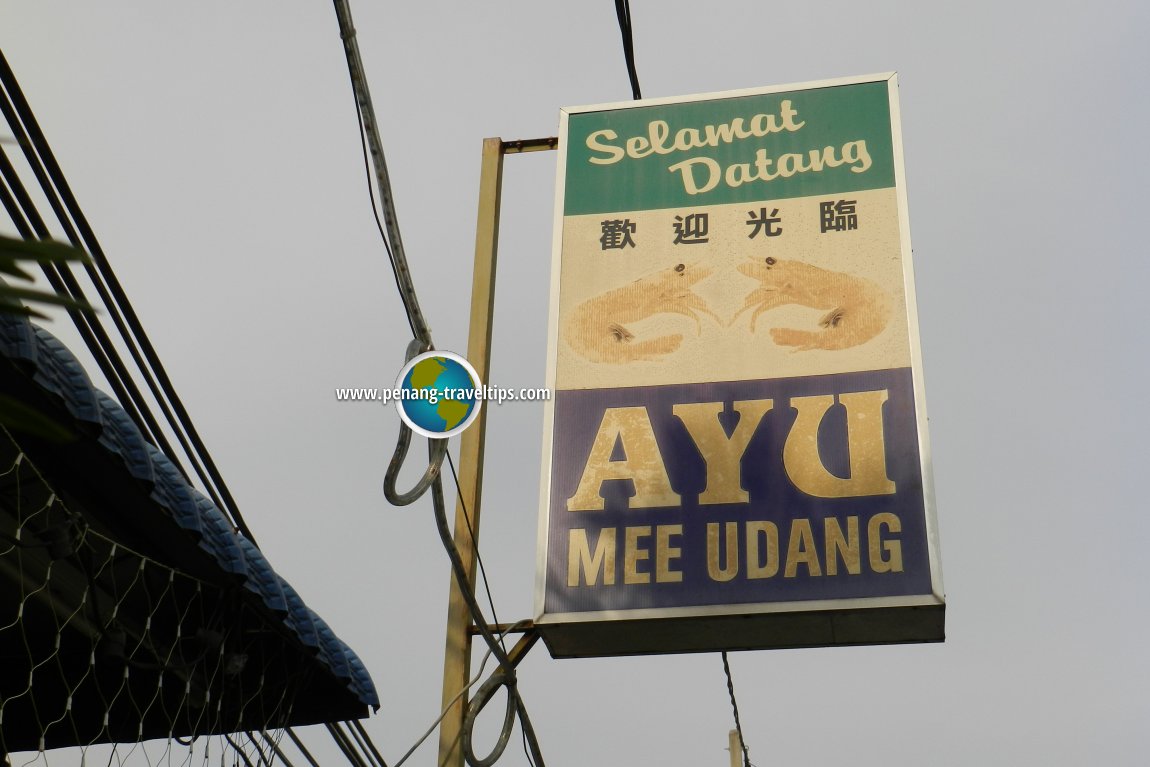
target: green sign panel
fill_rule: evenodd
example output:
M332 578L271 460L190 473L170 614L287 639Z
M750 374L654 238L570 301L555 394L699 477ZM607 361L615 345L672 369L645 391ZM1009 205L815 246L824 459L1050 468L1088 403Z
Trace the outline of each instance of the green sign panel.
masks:
M888 87L883 81L788 92L742 96L606 111L580 112L569 115L564 215L592 214L628 210L648 210L798 197L884 188L895 186Z

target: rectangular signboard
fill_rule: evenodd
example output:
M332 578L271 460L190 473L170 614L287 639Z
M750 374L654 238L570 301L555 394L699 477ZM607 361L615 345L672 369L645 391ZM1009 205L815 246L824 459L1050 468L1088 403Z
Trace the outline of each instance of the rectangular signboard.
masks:
M553 398L546 409L536 614L538 629L555 657L943 640L944 603L932 495L895 78L893 74L774 88L562 110L548 366Z

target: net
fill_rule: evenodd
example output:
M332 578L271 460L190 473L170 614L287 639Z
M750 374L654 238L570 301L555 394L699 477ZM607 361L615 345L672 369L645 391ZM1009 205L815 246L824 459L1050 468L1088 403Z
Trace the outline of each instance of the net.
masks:
M193 763L232 756L220 764L271 763L281 736L247 734L274 732L286 726L309 664L294 663L283 635L232 588L204 581L134 551L91 526L39 470L7 431L0 433L0 655L0 752L13 764L31 764L43 759L51 748L79 747L81 760L115 765L130 760L148 764Z

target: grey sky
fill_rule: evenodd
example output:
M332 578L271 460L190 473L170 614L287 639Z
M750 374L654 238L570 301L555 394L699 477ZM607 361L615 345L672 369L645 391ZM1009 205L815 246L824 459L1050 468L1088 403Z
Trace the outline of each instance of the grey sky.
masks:
M897 70L948 615L948 641L941 645L740 653L731 657L745 732L755 764L1140 764L1148 703L1146 550L1150 536L1142 490L1147 452L1145 286L1150 279L1142 233L1150 5L1143 3L635 3L632 9L638 69L645 96L671 96ZM385 385L400 367L409 335L368 204L350 89L332 7L326 2L75 3L0 1L0 41L82 206L269 560L364 659L380 690L384 708L366 725L389 761L401 755L438 713L448 571L427 503L391 509L379 489L398 427L391 408L334 401L334 387ZM625 100L630 96L612 3L366 3L352 3L415 281L439 347L464 353L481 139L555 136L560 106ZM553 662L540 645L521 667L521 687L550 765L725 765L730 709L718 655ZM555 153L507 158L492 384L542 386ZM542 408L514 403L491 412L482 546L501 621L531 617ZM433 742L412 763L433 764ZM512 748L503 764L526 763Z

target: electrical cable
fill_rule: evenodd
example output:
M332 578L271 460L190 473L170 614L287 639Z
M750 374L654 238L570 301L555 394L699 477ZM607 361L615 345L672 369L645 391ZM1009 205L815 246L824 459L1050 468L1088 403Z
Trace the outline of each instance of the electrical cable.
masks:
M51 183L35 151L35 147L23 126L21 116L17 114L15 104L8 96L4 82L0 79L0 111L17 137L26 161L72 244L78 247L82 247L51 189ZM48 240L52 238L44 217L40 214L6 154L0 148L0 168L22 209L31 232L17 224L18 231L25 239ZM130 382L118 354L97 318L80 313L74 313L78 324L82 323L87 327L78 327L82 334L87 330L85 341L89 346L88 337L95 335L104 359L111 361L114 368L112 374L121 387ZM65 266L44 264L43 269L56 293L78 300L86 301L86 297L70 271ZM137 421L137 426L149 441L167 451L172 449L163 439L155 420L151 417ZM139 390L133 390L128 398L133 403L139 403L141 399ZM177 464L184 476L183 467ZM109 371L103 370L108 378Z
M269 746L275 755L288 767L294 767L294 765L281 748L274 738L272 738L265 730L259 730L260 734L264 740Z
M10 69L0 53L0 106L13 131L20 135L12 142L23 147L26 159L67 236L74 246L87 250L104 273L88 268L88 273L135 362L197 475L216 505L230 512L236 527L254 543L254 537L244 523L231 496L170 383L77 204ZM115 393L147 439L166 453L184 476L188 476L124 364L106 332L96 319L72 310L73 320ZM49 229L25 190L14 168L4 155L0 163L4 183L0 183L0 200L25 239L50 239ZM58 294L85 300L84 293L69 270L48 267L45 274ZM359 726L358 743L370 757L378 758L378 767L386 767L366 732ZM261 763L269 760L249 732L249 738L259 754ZM341 747L352 747L347 735L342 733ZM300 742L296 741L311 763L315 762ZM370 767L358 757L354 763ZM169 410L165 397L176 412Z
M123 364L109 338L98 321L84 313L69 307L67 311L116 396L146 439L168 454L171 450L158 425L145 408L136 408L141 394L126 374ZM0 176L8 186L0 185L0 195L21 237L28 240L47 239L49 235L46 224L39 214L6 154L0 148ZM82 295L73 291L74 281L70 282L64 275L70 274L52 264L44 264L42 268L46 277L56 293L75 299L83 300ZM0 97L0 112L5 112L6 100Z
M639 101L642 97L635 62L631 20L629 4L629 0L615 0L615 6L621 34L627 71L632 91L633 99Z
M102 286L99 274L90 274L93 282L140 369L186 455L192 463L205 488L218 506L232 512L233 520L244 535L254 542L254 537L243 522L228 491L183 409L161 369L156 372L179 414L173 417L133 343L131 335L117 311L116 302ZM167 454L187 478L187 474L146 405L110 340L98 322L90 322L88 317L72 312L78 328L120 401L147 438ZM26 224L16 197L8 193L7 188L0 183L0 197L24 238L32 238L34 231L39 233L38 239L50 239L47 228L24 191L13 169L8 162L5 175L25 204L25 212L30 223ZM44 161L44 166L40 165L36 156L29 153L28 148L43 143L43 139L30 138L25 134L23 138L14 142L24 147L27 159L67 234L69 240L78 247L84 248L84 243L70 224L44 173L55 175L60 173L49 156ZM56 272L48 269L47 275L57 292L84 300L82 290L68 271ZM16 131L21 127L8 101L4 98L5 115ZM88 230L84 239L88 241L88 250L97 256L103 256ZM359 741L378 758L378 751L361 727L360 731L366 741ZM54 180L71 204L76 205L60 176ZM83 230L89 229L77 209L72 215ZM313 759L293 733L289 733L311 763ZM199 450L207 467L207 477L197 460L196 450ZM184 438L180 425L195 444L195 450ZM214 492L213 486L218 486L225 500ZM345 734L341 746L350 746ZM145 353L152 356L155 352L146 347ZM23 120L35 120L28 114ZM45 143L41 151L49 152ZM267 760L260 750L261 761ZM129 315L129 320L135 322L134 316ZM146 337L140 343L147 344ZM139 411L134 403L140 403Z
M255 751L258 757L258 763L261 765L271 766L271 762L267 757L263 750L257 742L251 731L245 731L245 733L251 746Z
M294 732L290 727L286 729L286 733L295 745L312 767L320 767L319 763L315 759L299 737Z
M543 762L537 739L523 700L517 689L517 679L514 666L498 640L494 636L482 613L469 582L468 576L448 526L441 479L437 476L431 487L435 518L442 542L450 560L459 588L477 629L501 666L483 683L465 713L461 745L465 758L472 767L489 767L497 761L505 749L511 733L511 725L516 715L527 739L535 763L542 766ZM475 720L500 687L506 687L507 707L502 730L495 746L487 756L481 759L476 757L472 749L471 736Z
M749 757L749 750L744 739L740 719L739 712L735 695L732 675L730 669L727 652L725 650L721 655L730 699L732 707L734 720L742 751L744 767L754 767L751 763Z
M330 723L325 723L325 727L345 756L354 767L368 767L359 754L357 754L345 735L337 724Z
M405 493L396 490L396 483L409 449L412 436L412 432L409 426L401 420L397 443L385 474L383 486L385 496L390 503L399 506L408 505L423 496L440 474L442 461L447 452L447 440L429 440L431 452L428 464L422 476L412 488ZM423 351L424 343L416 337L409 343L405 357L405 364Z
M448 526L442 483L441 464L447 453L447 441L433 439L428 441L428 466L411 491L399 492L396 488L398 475L410 447L411 429L401 423L397 444L384 479L384 494L395 505L408 505L431 489L437 528L452 565L455 577L474 624L501 666L481 687L465 713L461 737L463 754L471 767L489 767L499 759L507 745L515 719L519 721L534 764L543 767L543 760L534 730L518 689L514 667L500 639L495 637L480 608ZM347 0L333 0L360 122L361 147L366 146L375 169L375 179L379 192L378 206L372 195L373 212L379 225L377 207L382 208L383 222L379 228L414 338L407 347L406 361L433 347L430 331L421 311L402 244L385 159L376 126L375 114L363 69ZM471 745L471 732L478 715L501 687L507 689L507 708L501 733L493 750L482 760L474 755Z
M233 741L229 735L225 733L223 736L225 740L242 759L247 767L254 767L246 753L242 750L238 744Z
M355 720L349 720L345 724L358 733L362 743L366 750L376 761L380 767L387 767L386 762L365 729L359 721Z
M5 57L0 51L0 82L7 97L0 100L11 128L58 219L72 244L86 251L93 260L85 268L140 372L206 490L219 507L228 513L236 529L257 546L255 539L240 513L236 503L181 400L79 205ZM124 384L117 393L126 409L129 398L136 403L137 416L151 418L146 403L97 321L91 333L81 332L94 355L100 357L88 336L95 335L97 343L102 342L101 351L117 374L104 376L110 379L119 376ZM182 463L157 428L152 432L157 445L187 477ZM81 294L78 284L70 284L71 293L53 285L62 295ZM74 282L69 270L62 269L65 283ZM72 312L75 321L80 313Z
M492 654L491 649L488 648L481 660L479 670L473 678L450 700L430 726L415 743L403 755L393 767L401 767L407 760L426 740L435 730L458 700L475 685L479 682L485 672L486 665ZM530 621L522 620L505 629L500 635L501 640L508 634L526 625Z
M471 522L471 515L466 505L451 454L448 452L446 456L456 490L458 500L463 510L463 514L471 541L472 547L475 552L481 576L492 616L492 622L496 625L500 624L494 602L489 579L487 575L473 526ZM506 652L506 645L503 640L506 631L500 638L501 644Z
M405 362L434 347L430 330L420 308L402 243L386 161L378 133L374 109L359 50L348 0L332 0L335 11L356 106L361 147L363 152L372 211L391 265L394 279L414 338L408 347ZM412 489L405 493L396 490L395 484L410 445L411 431L405 424L401 424L398 443L385 476L384 491L388 500L395 505L408 505L423 495L438 475L446 445L432 455L424 474ZM377 205L371 174L367 170L369 152L380 197ZM381 223L378 208L382 208L383 218Z
M415 338L424 343L426 348L431 348L431 334L420 308L408 266L401 238L385 159L378 133L374 110L359 51L356 34L347 0L333 0L350 77L357 103L362 134L366 139L376 173L376 178L387 236L385 240L399 290Z
M360 735L367 736L360 726L358 729L352 725L359 724L353 720L348 720L341 723L342 727L346 730L346 734L362 754L366 757L370 767L387 767L386 763L381 758L377 759L378 753L368 747L368 740Z
M352 89L355 106L360 144L370 204L374 220L386 253L390 261L394 264L394 258L383 223L380 218L375 193L366 135L363 125L363 115L359 100ZM392 274L397 290L402 297L403 287L399 280L397 272L393 267ZM411 329L413 336L417 335L415 324L411 316L405 312L405 317Z
M212 500L231 515L238 528L251 539L250 531L237 516L237 507L165 372L143 329L71 191L13 74L0 53L0 76L19 116L15 117L5 108L5 113L32 170L72 245L88 251L93 260L85 268L151 393ZM159 439L153 440L171 459L184 476L188 476L176 454L157 427L152 430ZM109 341L104 344L104 351L117 365L120 377L130 383L130 378ZM62 268L61 273L73 295L83 296L69 270ZM129 386L141 413L149 415L146 404L133 383ZM99 335L104 336L102 329L95 322ZM197 454L206 467L201 469ZM115 295L110 295L105 279ZM169 409L165 396L176 413ZM75 229L68 218L76 222Z

